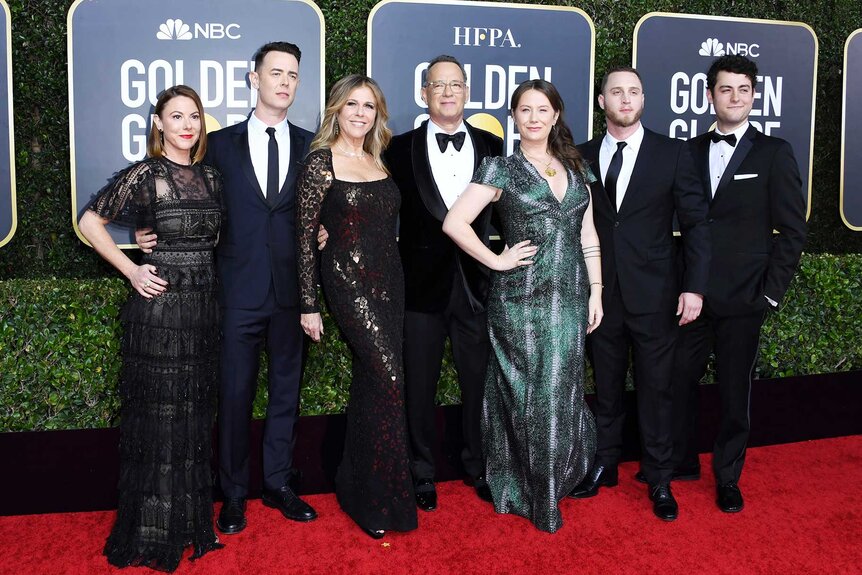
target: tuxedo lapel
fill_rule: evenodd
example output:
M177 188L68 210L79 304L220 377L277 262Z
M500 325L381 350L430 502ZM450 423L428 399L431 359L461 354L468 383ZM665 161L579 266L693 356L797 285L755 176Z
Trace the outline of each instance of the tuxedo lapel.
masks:
M638 198L638 189L639 185L654 164L654 149L651 132L645 129L643 138L642 139L627 187L623 196L618 213L622 215L625 211L629 211Z
M712 202L711 178L709 156L709 150L711 141L708 135L698 139L694 152L694 157L700 176L703 192L708 202Z
M465 122L465 126L473 144L474 154L474 166L473 171L474 173L478 169L482 159L492 154L484 138L479 134L477 129L472 127L469 123Z
M295 184L302 161L301 153L305 148L305 137L294 125L288 122L290 142L290 153L289 168L285 179L280 190L278 200L275 205L281 204L288 198L293 198L295 194Z
M743 136L737 143L736 148L722 176L713 199L717 200L733 180L736 172L743 161L753 147L753 140L757 134L757 130L751 124Z
M257 197L269 207L264 194L255 173L250 154L248 138L247 121L237 124L237 128L233 136L234 145L236 149L237 157L239 158L242 170L249 184L251 192L257 195Z
M445 219L448 210L436 185L430 166L427 147L427 119L413 135L411 154L414 176L419 194L427 210L437 219L441 221Z

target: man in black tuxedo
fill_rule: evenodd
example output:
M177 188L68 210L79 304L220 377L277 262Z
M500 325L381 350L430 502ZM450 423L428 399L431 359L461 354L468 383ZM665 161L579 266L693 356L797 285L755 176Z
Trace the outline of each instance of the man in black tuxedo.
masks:
M462 397L464 446L462 456L464 467L479 496L490 502L490 493L485 478L480 433L480 420L485 376L490 348L485 310L489 281L489 270L459 250L442 229L442 222L451 206L470 181L482 158L502 155L502 139L472 127L463 121L463 113L469 94L464 67L452 56L439 56L430 62L424 78L422 93L430 118L417 128L394 138L385 154L385 160L402 195L399 246L405 277L405 326L404 354L407 416L411 450L411 468L416 486L416 500L419 508L429 511L437 507L432 448L435 442L434 398L441 369L445 340L450 339ZM478 235L487 242L491 215L490 206L472 224Z
M280 510L285 517L298 521L314 520L316 512L296 496L288 482L293 478L294 427L297 420L304 336L300 324L298 281L295 257L295 184L301 160L306 156L313 134L287 122L287 111L294 100L299 81L300 48L288 42L274 42L262 46L254 56L255 68L250 74L250 84L258 93L257 105L248 120L209 134L205 162L217 168L224 180L223 198L226 214L216 253L222 311L222 338L218 419L220 480L225 499L216 526L225 534L239 533L246 527L245 509L249 480L249 434L252 403L256 393L260 351L265 342L268 356L269 395L263 441L263 504ZM152 235L137 238L142 247L151 246Z
M618 480L617 467L621 454L624 413L623 398L630 354L633 362L642 450L641 469L647 480L654 513L663 520L675 520L679 509L671 491L672 419L671 373L678 326L693 321L701 311L710 253L706 221L707 203L700 191L696 171L685 144L645 129L640 122L645 100L639 73L631 67L612 68L603 79L598 103L606 113L607 133L579 147L598 179L592 186L593 212L602 252L603 298L604 318L601 325L586 341L596 380L597 455L592 468L571 495L577 498L593 497L601 486L615 486ZM686 271L680 286L673 232L673 217L677 214L683 240Z
M717 505L723 512L739 512L744 506L739 484L749 432L750 386L758 350L760 330L767 310L777 308L796 270L806 237L805 206L798 166L789 142L762 134L748 120L755 94L757 66L747 58L735 55L718 58L707 73L707 96L716 113L716 129L688 142L701 175L701 192L709 202L708 224L713 249L704 309L699 319L681 329L674 380L674 402L675 430L674 461L677 470L700 470L695 443L698 384L705 371L710 352L714 352L722 410L720 428L714 444L713 466L717 487Z

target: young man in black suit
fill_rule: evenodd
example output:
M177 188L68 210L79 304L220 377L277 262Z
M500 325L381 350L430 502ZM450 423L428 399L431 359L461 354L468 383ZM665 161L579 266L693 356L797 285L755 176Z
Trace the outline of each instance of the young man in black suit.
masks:
M286 121L288 109L294 100L299 81L300 48L288 42L272 42L261 47L255 55L255 70L249 74L252 87L259 92L255 109L246 121L209 134L205 163L213 166L223 175L225 216L216 253L222 311L222 338L218 422L220 479L225 499L216 526L225 534L239 533L246 527L245 509L249 482L249 434L252 403L256 393L260 351L265 341L268 357L269 395L263 441L263 504L278 509L286 518L303 522L316 518L316 511L296 496L289 483L293 477L292 456L295 443L294 428L297 422L303 346L295 255L295 184L301 162L314 135ZM137 238L142 248L153 246L154 235Z
M604 76L598 101L606 115L607 133L579 147L598 179L592 186L593 212L602 252L604 322L587 339L588 353L593 366L596 385L597 454L592 469L571 494L575 499L596 496L600 486L615 486L618 480L617 467L621 454L624 413L623 398L630 354L633 362L642 450L641 468L646 479L655 515L669 522L677 517L679 507L671 491L672 419L671 373L678 327L697 318L701 310L710 253L706 221L707 203L700 190L695 168L685 144L645 129L639 121L644 107L644 93L639 73L631 67L616 67ZM678 216L687 267L680 285L673 233L673 214Z
M701 175L702 195L709 200L708 226L713 248L704 309L699 319L681 329L674 375L675 431L674 462L676 470L700 470L695 444L698 384L705 371L710 352L714 352L722 410L720 428L714 444L713 467L717 485L717 506L728 513L741 511L744 504L739 484L750 427L749 414L750 385L757 356L761 326L767 310L777 308L796 270L806 237L805 204L798 166L789 142L762 134L748 121L755 95L757 67L750 59L736 55L718 58L707 73L707 96L716 113L716 129L688 142Z
M479 496L490 502L490 492L485 480L480 431L480 420L485 376L490 348L485 311L489 282L489 270L459 250L442 229L442 223L450 207L469 183L483 157L502 155L502 139L464 123L463 112L470 93L463 66L452 56L439 56L430 62L424 78L422 97L428 108L430 119L414 130L395 137L385 153L386 162L402 195L399 246L405 277L405 329L404 352L407 419L411 449L411 468L416 486L416 500L419 508L429 511L437 507L432 448L435 443L434 402L446 338L450 339L462 397L464 446L461 460ZM490 206L475 221L473 226L479 236L487 241L491 215Z

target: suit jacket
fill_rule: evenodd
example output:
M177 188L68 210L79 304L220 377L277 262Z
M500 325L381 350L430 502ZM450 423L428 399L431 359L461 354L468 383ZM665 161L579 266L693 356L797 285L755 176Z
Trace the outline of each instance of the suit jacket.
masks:
M307 153L313 134L289 123L291 145L289 171L274 205L268 202L255 174L249 151L247 121L219 130L209 135L205 162L217 168L223 176L226 217L221 230L217 252L217 265L220 282L221 304L227 307L241 309L255 309L263 305L272 284L277 304L288 307L297 306L299 301L297 270L295 255L295 185L301 161Z
M710 186L709 157L710 137L707 132L689 142L701 175L702 194L710 201L708 220L713 252L706 298L709 309L720 315L736 315L763 310L767 304L765 295L777 302L781 301L796 270L806 238L805 205L801 180L792 148L785 140L767 136L750 126L737 144L713 198Z
M666 137L646 129L619 212L612 205L603 185L599 168L599 152L604 134L578 147L598 179L592 186L593 215L601 246L604 296L609 298L618 285L626 310L635 314L654 313L675 307L681 291L705 294L710 255L709 234L706 224L708 205L702 194L697 171L684 142ZM679 221L686 267L680 283L676 243L673 236L673 221L675 213Z
M460 250L442 230L442 224L448 210L434 181L428 157L427 142L427 120L418 128L395 137L385 153L386 163L401 194L399 245L405 279L405 306L407 310L430 313L444 310L447 306L456 274L462 281L472 307L477 313L483 311L487 300L490 271ZM466 124L475 152L474 170L484 157L502 155L503 141L494 135ZM472 225L478 236L487 242L492 209L489 205L476 219Z

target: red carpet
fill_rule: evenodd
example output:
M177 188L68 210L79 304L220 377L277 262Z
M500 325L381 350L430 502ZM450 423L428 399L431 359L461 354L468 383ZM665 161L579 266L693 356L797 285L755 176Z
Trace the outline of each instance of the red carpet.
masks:
M619 487L602 490L596 498L580 501L566 499L561 506L565 525L555 536L539 532L525 519L496 513L459 481L439 484L440 510L420 514L420 529L409 534L393 534L378 542L367 537L339 510L333 495L309 496L308 501L317 509L320 519L308 524L291 523L256 500L249 503L248 528L239 535L221 537L227 546L193 563L183 560L176 574L320 573L330 575L341 573L465 573L630 573L825 574L862 573L862 435L841 438L750 449L741 485L747 506L741 514L722 514L714 505L714 481L708 476L697 482L674 482L673 489L680 506L680 519L668 524L653 517L644 486L631 478L638 466L632 462L621 466ZM113 521L113 512L0 517L0 574L47 574L148 573L143 567L121 571L108 567L100 551ZM709 457L702 456L703 469L709 469Z

